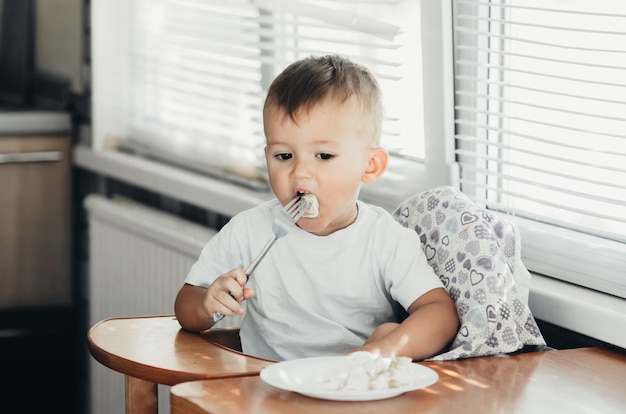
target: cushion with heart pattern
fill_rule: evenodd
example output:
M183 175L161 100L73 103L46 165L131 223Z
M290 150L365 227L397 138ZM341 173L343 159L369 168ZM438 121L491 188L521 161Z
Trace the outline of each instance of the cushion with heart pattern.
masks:
M430 359L437 360L446 360L508 353L520 350L526 345L545 346L545 341L528 306L528 290L530 275L521 261L521 245L518 230L514 224L491 211L479 207L461 192L452 187L444 186L422 192L403 202L393 213L394 217L402 226L414 229L420 236L421 246L431 266L438 275L456 305L460 320L460 328L449 349Z

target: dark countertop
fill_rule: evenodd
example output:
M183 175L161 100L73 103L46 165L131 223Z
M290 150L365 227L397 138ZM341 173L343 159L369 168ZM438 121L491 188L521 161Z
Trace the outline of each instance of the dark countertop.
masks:
M69 113L60 111L55 111L35 109L17 110L4 110L0 109L0 136L6 136L41 134L45 135L67 133L71 131L71 118Z

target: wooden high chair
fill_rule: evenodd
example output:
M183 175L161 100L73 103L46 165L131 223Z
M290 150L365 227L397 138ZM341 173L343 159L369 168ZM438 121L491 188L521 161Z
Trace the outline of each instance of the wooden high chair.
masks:
M103 365L125 375L125 413L140 414L154 414L158 413L157 384L171 385L194 380L227 378L258 375L262 368L275 362L258 358L241 353L238 329L213 329L201 334L184 331L174 316L147 316L141 317L114 318L103 320L92 327L88 333L88 347L93 357Z

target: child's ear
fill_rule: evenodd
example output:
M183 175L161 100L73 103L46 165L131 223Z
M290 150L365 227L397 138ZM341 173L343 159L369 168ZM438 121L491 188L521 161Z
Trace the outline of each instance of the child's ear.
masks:
M368 164L367 168L365 172L362 177L362 183L370 183L376 181L383 174L386 169L389 157L388 152L384 149L380 147L375 147L370 150Z

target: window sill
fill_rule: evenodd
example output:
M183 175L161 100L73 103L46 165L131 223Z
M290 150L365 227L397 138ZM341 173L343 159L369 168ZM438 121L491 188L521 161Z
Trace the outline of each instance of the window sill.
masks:
M232 216L236 214L273 198L272 193L253 190L204 175L135 156L118 152L106 151L97 152L88 147L79 145L74 147L73 154L73 161L75 166L149 190L188 203L228 216Z
M259 204L271 198L272 194L248 189L199 174L126 154L111 152L96 152L85 146L76 146L73 153L75 166L134 185L229 216ZM531 281L529 303L535 318L626 349L626 331L620 328L626 325L626 300L540 275L534 274Z
M626 326L626 300L613 296L537 274L532 274L529 301L529 306L535 318L614 345L626 349L626 332L622 327Z

